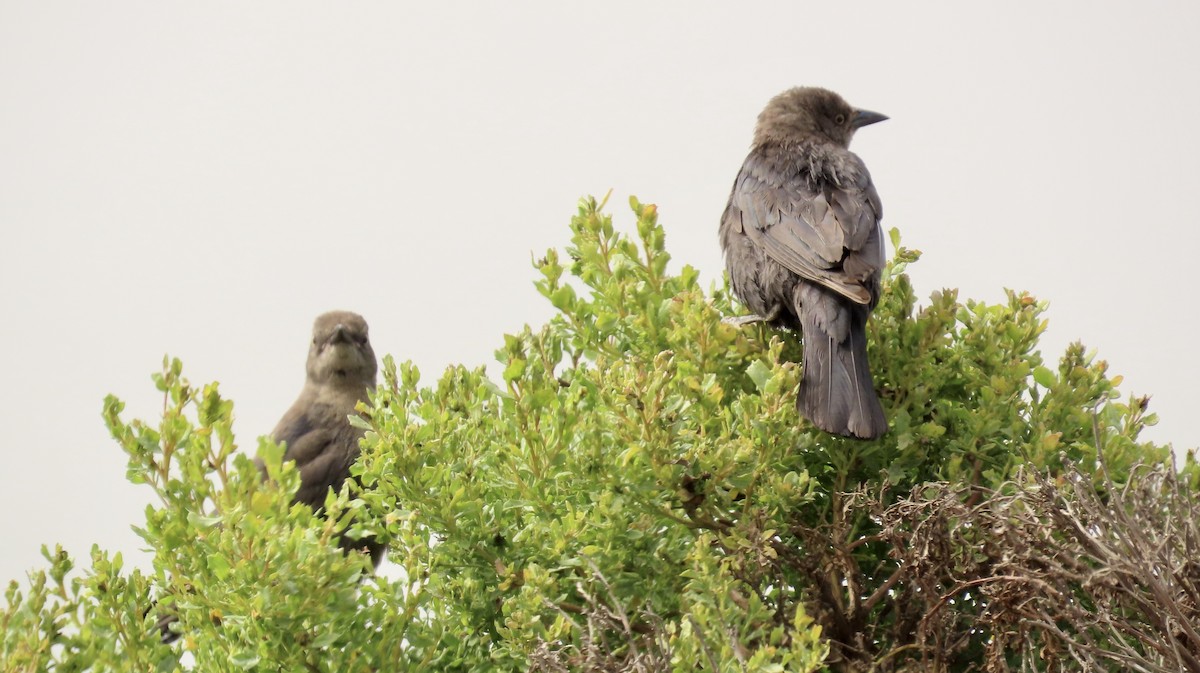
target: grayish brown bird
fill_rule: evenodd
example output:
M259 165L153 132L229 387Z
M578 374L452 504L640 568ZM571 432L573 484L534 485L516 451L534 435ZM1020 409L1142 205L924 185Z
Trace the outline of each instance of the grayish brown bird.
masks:
M294 498L320 512L329 489L337 491L348 477L350 468L359 455L359 442L364 432L350 425L349 419L358 403L366 400L376 384L377 364L368 336L368 325L361 315L345 311L331 311L315 319L307 361L307 379L299 397L275 427L271 437L278 443L287 443L283 461L293 461L301 476L301 484ZM340 544L345 549L362 549L370 554L373 564L378 566L385 547L369 540L353 541L343 538ZM256 458L256 462L265 476L265 466Z
M887 431L887 423L868 368L865 325L880 296L880 275L885 259L880 221L881 203L865 164L847 148L857 128L888 119L884 115L851 107L838 94L821 88L799 87L774 96L758 117L752 148L735 181L720 227L720 239L734 292L755 314L736 322L761 321L803 331L803 376L797 396L797 409L818 428L836 434L873 440Z
M301 476L301 484L292 501L306 503L317 512L322 511L326 495L331 488L337 492L348 477L350 468L359 455L359 442L363 433L348 422L358 402L366 400L376 384L377 364L368 337L368 327L361 315L345 311L332 311L319 316L315 321L307 362L307 379L299 397L278 423L271 435L275 441L286 446L283 461L294 461ZM361 550L369 554L375 568L380 564L385 547L369 539L353 541L343 537L339 544L344 551ZM172 643L181 635L170 627L178 619L172 610L159 615L156 625L163 643ZM266 479L266 467L257 457L255 463Z

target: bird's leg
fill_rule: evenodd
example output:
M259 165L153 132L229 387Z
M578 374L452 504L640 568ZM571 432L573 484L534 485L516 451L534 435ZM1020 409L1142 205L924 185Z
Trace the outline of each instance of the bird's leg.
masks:
M741 316L727 316L722 319L723 323L737 327L760 322L771 322L778 318L781 311L781 304L775 304L766 316L761 316L757 314L752 314Z

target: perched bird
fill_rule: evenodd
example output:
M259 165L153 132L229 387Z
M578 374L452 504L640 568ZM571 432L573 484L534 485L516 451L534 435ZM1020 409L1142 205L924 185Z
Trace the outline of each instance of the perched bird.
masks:
M359 314L343 311L332 311L319 316L315 321L307 362L307 379L299 397L278 423L271 436L279 444L287 443L283 461L293 461L301 476L301 483L293 502L302 502L320 512L329 489L337 491L349 476L349 469L359 455L359 442L364 432L350 425L349 419L359 401L365 401L376 383L377 364L368 336L368 325ZM344 538L339 542L343 549L362 549L370 554L373 564L378 566L385 547L368 540L354 541ZM266 477L265 465L256 458L259 468Z
M880 200L864 162L847 148L857 128L888 119L884 115L851 107L838 94L821 88L799 87L774 96L758 117L752 147L736 179L718 231L734 293L756 314L735 322L762 321L803 331L803 373L797 397L797 410L817 427L830 433L866 439L878 438L888 428L868 367L864 324L879 299L881 271L885 258L880 221L882 212Z
M349 475L349 469L359 455L358 443L363 433L348 422L358 402L366 400L376 383L377 366L374 353L368 339L368 325L359 314L343 311L333 311L319 316L314 323L312 340L307 361L307 379L299 397L278 423L271 436L279 444L287 443L283 461L294 461L301 476L301 484L292 502L302 502L321 512L328 489L339 490ZM343 537L339 544L343 550L362 550L370 555L373 565L378 567L386 547L369 539L353 541ZM179 620L173 610L159 613L156 625L163 643L172 643L181 635L170 626ZM255 462L265 479L266 471L264 463L256 457Z

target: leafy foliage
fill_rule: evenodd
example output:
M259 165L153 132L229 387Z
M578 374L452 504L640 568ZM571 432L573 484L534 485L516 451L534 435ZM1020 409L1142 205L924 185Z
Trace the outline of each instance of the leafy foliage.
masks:
M886 273L883 299L870 323L870 360L893 430L872 443L833 437L809 427L795 412L800 335L726 324L721 317L738 314L726 286L705 292L691 266L672 274L655 206L633 201L637 239L620 234L595 199L585 199L572 221L572 245L537 260L537 288L559 312L546 325L503 337L498 381L481 369L453 366L428 387L413 364L384 359L384 381L374 398L357 473L367 489L329 495L326 520L288 502L299 478L270 441L259 442L275 486L262 486L250 461L235 450L230 405L213 384L196 390L171 360L156 381L166 400L161 423L122 422L120 401L108 399L104 419L129 457L129 479L151 486L161 499L138 532L155 552L153 572L123 571L120 557L94 550L91 570L67 580L73 562L59 549L23 592L15 583L8 590L0 665L5 670L90 670L129 665L139 670L175 670L189 651L198 670L657 671L973 670L983 658L992 634L971 624L990 606L956 581L976 539L964 535L947 542L939 574L918 574L912 560L892 547L898 531L935 521L956 525L932 507L891 510L930 483L949 484L958 502L1006 491L1023 468L1057 475L1063 456L1089 472L1097 464L1099 436L1110 475L1122 484L1138 463L1167 461L1169 450L1137 441L1147 417L1142 400L1121 401L1104 363L1075 344L1052 369L1036 350L1046 304L1013 292L1004 304L960 303L954 291L936 293L919 309L904 269L920 255L899 245ZM353 519L352 535L374 535L387 542L400 579L363 577L368 565L329 543ZM162 646L153 623L163 611L178 616L182 646ZM955 599L934 631L922 627L934 592Z

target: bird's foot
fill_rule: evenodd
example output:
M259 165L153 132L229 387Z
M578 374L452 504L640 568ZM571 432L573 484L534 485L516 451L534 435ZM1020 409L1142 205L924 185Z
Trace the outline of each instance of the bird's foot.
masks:
M750 324L762 322L772 322L779 316L780 308L777 304L765 317L757 314L752 314L741 316L727 316L721 319L723 323L737 327L741 327Z
M751 315L739 316L727 316L722 318L721 322L728 325L739 327L749 324L767 321L765 317L755 314L749 314Z

